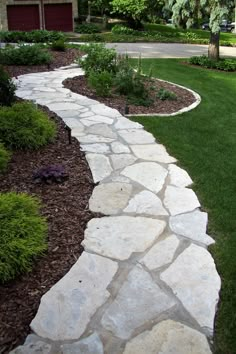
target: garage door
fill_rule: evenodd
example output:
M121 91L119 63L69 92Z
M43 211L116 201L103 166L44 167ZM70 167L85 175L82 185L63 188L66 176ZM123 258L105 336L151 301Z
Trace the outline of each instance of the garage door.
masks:
M45 4L44 6L45 18L45 26L47 30L69 31L73 31L73 22L72 5L71 3L67 4Z
M37 5L15 5L13 6L7 6L7 8L8 26L9 30L14 30L29 31L35 29L39 29L40 27L39 12L39 6Z

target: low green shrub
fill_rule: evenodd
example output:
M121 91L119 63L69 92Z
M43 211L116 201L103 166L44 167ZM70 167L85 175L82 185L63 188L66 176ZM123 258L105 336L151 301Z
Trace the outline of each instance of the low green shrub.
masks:
M5 170L6 168L11 155L9 151L7 151L2 143L0 143L0 172L6 171Z
M111 72L105 71L100 72L90 71L88 78L88 83L91 88L95 89L97 95L106 97L109 96L110 96L113 82L113 76Z
M111 31L112 33L112 34L129 35L135 35L137 31L134 30L124 25L120 25L118 24L114 26Z
M52 58L50 54L36 45L31 46L27 45L21 45L20 47L16 48L7 47L3 49L0 49L0 64L11 65L34 65L49 64L52 60Z
M0 106L10 106L15 100L15 93L16 87L12 80L8 74L3 68L0 64Z
M87 53L87 57L85 58L80 58L79 57L78 62L85 72L85 75L88 76L91 70L99 72L107 71L112 72L116 71L115 70L115 63L116 53L115 49L110 49L106 48L104 44L91 44L89 45L83 45L79 48L86 53Z
M0 241L1 245L0 250L0 282L3 283L15 278L19 274L29 271L35 258L41 255L47 248L46 240L47 228L46 220L39 214L40 206L39 200L25 194L19 194L12 192L10 193L4 193L0 194Z
M41 147L52 141L55 136L56 132L56 128L54 122L50 121L45 113L38 109L36 109L34 105L26 102L27 103L16 103L9 107L2 107L0 110L0 139L5 145L7 147L15 149L36 149Z
M99 33L100 31L99 27L94 24L90 23L91 24L83 24L76 26L75 31L75 32L84 34L88 34Z
M215 69L225 71L236 71L236 59L221 59L217 61L212 60L210 59L206 56L194 56L189 59L189 63L194 65L198 65L206 68Z
M55 51L65 52L66 50L66 44L64 40L65 39L61 39L57 40L51 43L50 48Z
M163 88L162 88L158 91L157 96L160 100L177 100L177 97L175 93L171 91L167 90Z
M28 32L20 31L0 31L0 38L2 42L11 43L25 42L28 43L43 43L52 42L61 39L65 39L65 35L61 32L56 31L38 30L33 30Z

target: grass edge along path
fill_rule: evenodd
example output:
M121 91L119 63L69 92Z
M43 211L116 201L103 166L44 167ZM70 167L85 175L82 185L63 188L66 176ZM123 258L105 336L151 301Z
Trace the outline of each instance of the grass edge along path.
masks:
M165 145L169 153L178 159L178 165L187 170L194 182L192 186L198 197L203 208L209 215L208 233L216 240L216 244L209 249L213 256L222 281L222 287L220 297L220 302L215 322L214 353L221 354L236 354L236 216L236 165L235 161L236 147L236 73L226 73L184 65L180 59L142 59L144 73L148 73L151 67L153 76L186 86L198 92L202 98L201 104L194 110L175 117L133 117L133 120L141 123L155 136L157 140Z

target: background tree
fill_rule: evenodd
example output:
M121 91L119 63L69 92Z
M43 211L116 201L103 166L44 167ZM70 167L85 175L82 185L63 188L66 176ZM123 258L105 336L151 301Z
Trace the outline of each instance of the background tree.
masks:
M111 3L113 11L113 13L115 13L127 19L129 23L130 26L134 28L142 28L141 21L145 16L145 13L148 7L148 0L113 0Z
M219 60L219 48L220 28L220 24L224 18L228 15L229 11L233 8L235 0L166 0L166 4L168 8L172 10L173 14L172 18L174 23L178 26L186 27L188 28L192 26L197 18L197 23L203 16L206 12L209 16L210 38L208 53L209 58L215 60Z

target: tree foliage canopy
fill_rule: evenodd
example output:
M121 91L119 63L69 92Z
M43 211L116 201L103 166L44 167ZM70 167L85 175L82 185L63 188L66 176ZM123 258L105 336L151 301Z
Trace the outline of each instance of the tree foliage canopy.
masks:
M148 0L113 0L111 4L112 4L113 12L117 13L126 17L129 17L134 19L135 20L141 20L142 17L145 11L148 7Z

